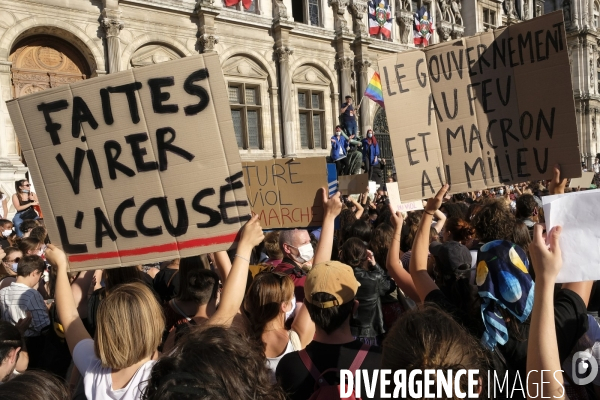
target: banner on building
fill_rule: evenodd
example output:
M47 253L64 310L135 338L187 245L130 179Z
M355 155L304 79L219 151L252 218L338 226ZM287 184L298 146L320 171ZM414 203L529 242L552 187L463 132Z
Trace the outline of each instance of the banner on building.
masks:
M134 265L221 250L230 246L243 223L251 217L244 188L242 166L234 133L225 84L218 55L201 55L109 75L51 89L6 102L35 185L51 240L67 253L72 271Z
M433 196L446 181L454 193L471 191L518 182L552 178L554 164L560 164L563 177L573 178L581 176L580 156L570 69L562 10L505 28L421 49L380 58L379 64L395 165L398 171L399 190L403 201L412 201Z
M276 159L267 161L243 162L242 166L247 196L253 213L258 215L263 229L291 228L321 226L323 221L322 195L319 190L323 188L328 188L328 168L324 157L316 158Z

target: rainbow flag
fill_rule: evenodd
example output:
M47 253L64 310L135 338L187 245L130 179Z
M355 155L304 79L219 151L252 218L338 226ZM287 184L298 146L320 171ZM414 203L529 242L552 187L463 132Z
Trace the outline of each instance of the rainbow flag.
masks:
M378 104L383 108L385 108L384 103L384 98L383 98L381 82L378 72L375 72L369 83L369 84L364 93L364 95L372 100Z

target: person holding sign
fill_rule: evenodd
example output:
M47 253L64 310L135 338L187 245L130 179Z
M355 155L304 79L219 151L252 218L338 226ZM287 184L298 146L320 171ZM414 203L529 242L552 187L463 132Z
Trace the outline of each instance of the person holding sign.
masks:
M342 134L342 128L338 125L335 129L335 135L331 139L331 159L335 162L336 166L337 174L339 176L347 174L347 170L349 166L347 156L347 151L349 146L346 138Z
M113 290L100 305L98 310L96 334L94 340L90 337L77 311L67 273L67 256L63 251L53 245L49 245L46 254L46 259L57 271L55 298L59 319L63 326L67 343L75 365L83 377L85 393L88 400L103 399L133 400L141 398L150 375L165 326L165 321L162 308L150 289L142 283L130 283L121 285ZM264 236L256 215L239 231L239 240L233 264L224 284L219 307L206 323L208 325L220 325L228 327L239 310L245 291L239 288L245 288L249 261L252 249L262 241Z
M40 219L33 207L39 205L39 202L36 194L30 191L31 186L27 179L23 179L15 182L16 193L12 197L13 204L17 212L13 218L13 223L18 237L22 237L24 235L20 229L20 226L24 219Z

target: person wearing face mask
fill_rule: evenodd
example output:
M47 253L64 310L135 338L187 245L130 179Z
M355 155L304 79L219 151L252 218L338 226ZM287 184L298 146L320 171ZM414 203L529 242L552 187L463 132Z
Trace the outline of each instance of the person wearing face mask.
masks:
M367 137L362 140L362 146L363 162L365 166L365 171L368 175L369 179L374 181L379 184L382 184L382 174L381 165L379 157L380 154L379 147L377 140L371 129L367 130Z
M296 307L296 300L294 296L294 283L288 274L274 272L262 272L257 274L248 290L242 307L247 320L247 331L258 347L262 347L267 360L267 365L271 372L271 382L276 383L275 372L279 362L286 354L304 349L307 344L311 342L315 332L315 326L307 312L306 308L302 307L295 317L290 330L286 329L286 322L294 312Z
M17 269L18 263L22 255L21 251L14 247L8 247L0 251L0 254L5 254L2 258L2 266L0 269L0 290L8 286L13 282L16 282L17 273Z
M4 219L0 219L0 229L1 233L0 240L0 247L4 249L10 246L8 239L9 236L12 235L13 231L13 224L11 221Z
M281 263L275 267L274 271L283 273L289 275L294 283L295 288L294 292L298 303L302 303L304 299L304 283L306 279L306 273L301 269L302 265L312 260L314 255L314 250L311 243L310 234L305 230L296 229L290 230L280 231L279 244L284 257Z
M331 139L331 159L335 162L336 166L337 174L339 176L347 174L347 171L349 166L347 156L347 151L349 147L347 139L342 135L342 128L338 125L335 129L335 135Z
M33 207L39 205L38 199L35 193L31 192L30 188L31 186L27 179L23 179L15 182L16 193L12 197L12 202L17 212L13 218L13 223L18 237L22 237L23 235L20 229L20 226L23 220L30 219L38 220L39 216Z

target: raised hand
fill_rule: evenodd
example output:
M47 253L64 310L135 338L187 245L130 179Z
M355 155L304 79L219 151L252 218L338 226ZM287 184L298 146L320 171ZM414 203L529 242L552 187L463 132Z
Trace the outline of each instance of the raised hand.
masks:
M432 214L439 209L442 204L444 197L448 190L449 186L450 185L446 184L439 190L435 197L429 199L426 204L425 207L425 212L429 214Z
M560 165L556 164L553 171L554 172L552 180L550 180L549 185L549 194L563 194L567 183L567 178L561 179L560 169Z
M553 227L547 235L547 239L549 246L546 245L546 240L543 235L544 226L538 223L534 227L533 241L529 249L534 269L536 274L536 278L551 280L553 282L562 267L562 258L559 240L562 229L560 226Z
M240 244L246 244L252 247L259 245L264 239L264 235L259 220L258 215L254 215L240 230Z

